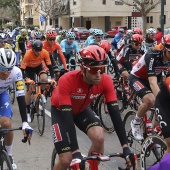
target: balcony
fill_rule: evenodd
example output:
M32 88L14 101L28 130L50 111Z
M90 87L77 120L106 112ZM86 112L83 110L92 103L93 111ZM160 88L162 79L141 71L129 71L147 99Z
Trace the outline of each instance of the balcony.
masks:
M25 2L25 6L33 6L34 4L33 0L26 0Z

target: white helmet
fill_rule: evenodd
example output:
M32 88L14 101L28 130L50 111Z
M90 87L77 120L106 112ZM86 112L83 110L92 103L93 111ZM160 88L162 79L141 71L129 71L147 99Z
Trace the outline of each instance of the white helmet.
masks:
M146 30L146 33L149 34L156 34L156 30L154 28L150 28Z
M16 56L14 52L12 50L8 49L0 48L0 66L7 68L13 68L16 64Z
M130 35L130 37L133 33L133 30L129 29L126 31L126 35Z

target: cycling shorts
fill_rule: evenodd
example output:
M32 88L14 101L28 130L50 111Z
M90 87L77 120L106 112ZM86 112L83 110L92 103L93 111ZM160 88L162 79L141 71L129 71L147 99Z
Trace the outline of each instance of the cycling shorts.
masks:
M129 86L134 90L137 95L138 96L142 99L146 94L151 93L152 93L149 83L149 81L147 80L141 79L131 74L130 74L128 78L129 82Z
M0 95L0 117L4 117L3 116L7 117L11 119L13 114L11 104L9 98L8 92L6 91L5 91L1 94Z
M162 101L161 99L161 95L163 94L159 93L158 94L156 98L155 104L156 112L157 119L159 122L160 126L162 130L162 135L163 133L164 138L166 138L170 137L170 113L169 115L170 110L170 106L169 101Z
M46 73L46 72L42 64L40 64L40 65L34 68L30 67L26 67L25 71L26 73L26 77L32 79L30 80L35 80L35 74L40 75L42 73Z
M72 152L72 151L67 133L66 126L64 122L62 120L61 112L56 107L52 106L51 109L52 125L55 126L55 131L54 133L53 131L53 138L56 149L58 154L60 154L66 152ZM87 134L88 129L94 126L100 126L101 128L101 123L99 119L89 106L84 111L77 115L73 115L74 122L77 127L86 134ZM55 135L54 134L55 133Z

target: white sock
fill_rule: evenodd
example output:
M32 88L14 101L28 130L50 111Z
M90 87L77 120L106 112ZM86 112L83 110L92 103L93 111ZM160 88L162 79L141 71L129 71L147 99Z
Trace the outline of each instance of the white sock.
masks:
M140 123L141 122L141 118L140 117L139 118L137 114L134 119L134 123Z
M8 146L5 145L6 150L9 156L12 156L12 145Z

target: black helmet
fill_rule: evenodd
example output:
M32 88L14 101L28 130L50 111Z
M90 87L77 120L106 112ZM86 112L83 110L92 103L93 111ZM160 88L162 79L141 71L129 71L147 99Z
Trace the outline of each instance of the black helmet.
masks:
M40 40L36 40L32 42L32 49L38 50L42 50L43 45L41 41Z

